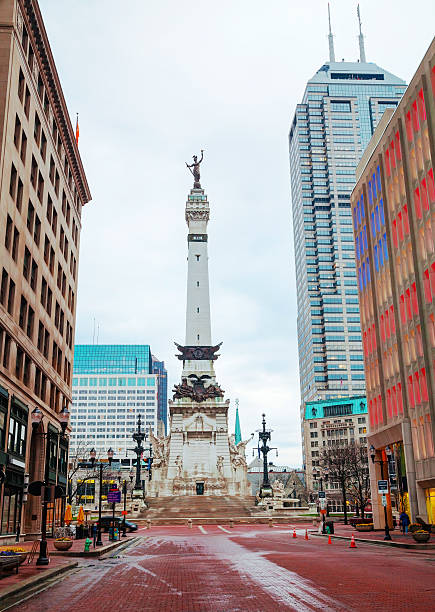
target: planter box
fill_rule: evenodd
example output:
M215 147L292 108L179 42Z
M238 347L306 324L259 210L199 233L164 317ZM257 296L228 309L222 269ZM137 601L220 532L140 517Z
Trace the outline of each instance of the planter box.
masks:
M425 543L429 541L430 537L430 533L428 532L423 532L419 533L415 532L412 534L415 541L419 543Z
M28 554L27 552L23 552L25 553L20 553L20 565L24 563L26 561Z
M373 524L362 524L360 525L355 525L355 529L359 532L366 532L373 531Z
M70 541L54 541L53 543L56 550L62 551L66 551L70 549L72 546L73 542L72 540Z

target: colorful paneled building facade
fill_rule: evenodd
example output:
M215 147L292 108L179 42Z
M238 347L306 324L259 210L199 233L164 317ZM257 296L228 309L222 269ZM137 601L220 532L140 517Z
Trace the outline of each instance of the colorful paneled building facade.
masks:
M388 465L390 495L397 486L400 507L408 511L413 521L419 516L435 524L435 428L435 251L434 247L435 207L434 165L435 161L435 38L396 110L388 110L384 115L357 169L357 183L351 197L354 230L369 421L368 445L376 448L376 461L370 465L375 526L383 526L383 512L376 482L381 476L381 460L384 468ZM389 494L386 501L392 506Z

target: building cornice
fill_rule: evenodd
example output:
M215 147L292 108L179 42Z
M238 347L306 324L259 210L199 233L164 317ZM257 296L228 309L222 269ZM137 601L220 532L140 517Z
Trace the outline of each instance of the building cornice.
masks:
M82 205L90 201L91 195L70 119L69 114L51 49L37 0L18 0L27 29L32 41L34 50L48 86L53 110L64 144L65 149Z

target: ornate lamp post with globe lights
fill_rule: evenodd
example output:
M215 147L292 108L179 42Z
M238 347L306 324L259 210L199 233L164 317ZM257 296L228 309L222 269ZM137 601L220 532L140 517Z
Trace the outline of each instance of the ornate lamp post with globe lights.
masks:
M111 466L113 460L114 452L112 448L107 451L108 463L102 461L96 462L96 452L93 447L90 452L90 463L93 468L98 466L99 470L99 496L98 519L98 526L96 546L100 546L103 544L101 536L101 528L102 498L103 476L103 470L107 465Z
M68 424L70 414L65 404L58 417L61 427L61 432L53 432L47 425L47 432L37 432L38 429L43 420L43 413L37 406L31 413L32 426L35 435L39 435L46 440L45 449L44 480L29 484L29 493L34 494L41 495L42 516L41 521L41 537L39 549L39 555L36 562L37 565L49 565L49 560L47 550L47 518L48 504L50 500L49 480L50 476L50 464L52 441L56 439L56 446L59 439L66 438L65 434ZM56 472L57 474L58 454L56 450Z
M259 434L258 451L258 455L263 454L263 482L260 488L260 498L268 497L272 497L273 493L268 474L268 465L267 456L270 450L276 450L277 454L277 448L273 447L274 448L269 447L267 443L271 438L272 429L266 429L265 415L263 412L262 429L257 430Z
M141 443L146 439L146 433L141 430L141 417L139 414L137 422L137 431L133 432L132 438L136 442L136 446L132 449L128 449L136 454L136 474L133 496L137 497L138 491L142 491L141 472L141 459L145 449ZM134 495L135 491L137 495Z

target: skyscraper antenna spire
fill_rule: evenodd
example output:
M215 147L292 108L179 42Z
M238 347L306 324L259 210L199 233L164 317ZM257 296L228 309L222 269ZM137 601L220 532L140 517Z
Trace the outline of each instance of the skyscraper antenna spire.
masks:
M366 58L364 44L364 38L361 27L360 6L358 3L357 7L357 11L359 26L359 42L360 58L360 62L364 63L366 62Z
M329 58L330 62L335 62L335 56L334 47L333 36L331 26L330 9L330 5L328 1L328 12L329 32L328 36L329 48Z

